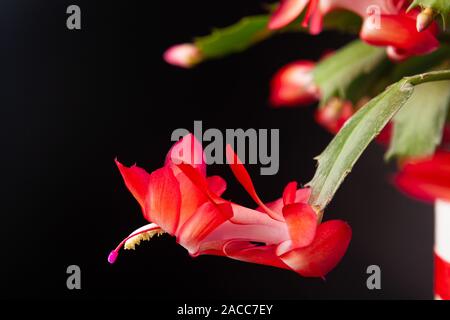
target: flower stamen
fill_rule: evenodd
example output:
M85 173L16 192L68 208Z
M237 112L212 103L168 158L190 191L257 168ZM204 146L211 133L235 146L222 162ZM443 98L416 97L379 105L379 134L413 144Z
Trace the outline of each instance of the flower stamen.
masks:
M149 241L152 237L156 235L159 236L163 234L165 232L160 229L154 229L156 230L151 230L137 235L131 238L125 242L124 247L125 250L135 250L135 247L139 245L142 241Z
M127 250L133 249L134 251L136 245L139 245L141 241L145 240L149 240L155 235L159 235L164 233L165 231L161 229L157 224L151 223L140 228L131 233L130 235L120 242L118 246L112 251L110 253L108 257L108 261L111 265L116 261L119 253L119 250L123 247Z

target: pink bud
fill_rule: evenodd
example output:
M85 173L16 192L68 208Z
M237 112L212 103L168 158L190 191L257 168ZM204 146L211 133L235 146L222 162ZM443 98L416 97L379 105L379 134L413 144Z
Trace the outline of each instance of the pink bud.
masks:
M186 44L181 44L175 45L166 50L163 56L165 61L170 64L176 66L184 68L189 68L200 62L202 59L202 55L199 49L193 44L189 43L184 43Z

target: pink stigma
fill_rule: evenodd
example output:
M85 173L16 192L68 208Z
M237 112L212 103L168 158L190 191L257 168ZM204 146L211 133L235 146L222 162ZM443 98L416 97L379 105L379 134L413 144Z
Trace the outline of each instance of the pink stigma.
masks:
M108 257L108 261L110 264L114 264L118 256L118 252L114 250L112 251L111 251Z

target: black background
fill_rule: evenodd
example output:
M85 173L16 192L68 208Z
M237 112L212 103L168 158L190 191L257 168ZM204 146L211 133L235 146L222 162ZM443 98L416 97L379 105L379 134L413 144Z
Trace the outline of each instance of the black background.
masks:
M125 187L113 161L116 156L127 164L137 163L150 171L160 167L171 144L170 135L175 128L193 129L193 120L202 120L205 128L280 128L280 170L277 176L260 176L258 166L248 166L262 199L271 200L279 197L285 184L293 179L304 183L311 179L315 166L313 157L320 153L332 137L313 121L314 107L277 110L270 109L267 102L269 81L274 72L286 63L298 59L317 59L325 50L340 47L351 38L328 32L315 37L300 34L279 36L238 55L205 63L192 70L181 70L165 64L160 57L167 47L209 32L211 28L229 25L243 16L262 12L262 1L212 1L208 0L176 1L42 1L2 0L0 6L0 72L1 148L0 297L45 297L66 298L109 297L165 299L226 299L235 298L258 299L419 299L432 298L432 208L405 198L388 182L395 166L383 163L383 148L374 144L369 147L328 208L325 219L346 219L353 228L353 237L348 252L339 266L328 275L326 280L302 278L292 272L210 256L193 259L168 236L143 244L134 252L122 253L115 265L108 265L106 256L124 236L145 222L135 201ZM225 197L250 206L254 205L225 166L212 166L210 172L224 176L229 183ZM66 27L66 7L75 3L82 8L82 31L69 31ZM69 291L66 287L66 267L72 264L80 265L82 272L82 290ZM372 264L380 265L382 272L382 290L369 291L366 287L366 267Z

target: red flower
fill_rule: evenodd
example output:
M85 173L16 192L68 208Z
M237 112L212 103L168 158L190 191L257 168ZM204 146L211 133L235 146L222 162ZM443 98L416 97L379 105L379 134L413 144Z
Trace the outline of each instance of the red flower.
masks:
M314 84L313 79L312 70L314 69L315 63L311 61L304 60L300 60L289 64L280 69L274 76L271 83L271 104L276 107L287 106L291 107L294 106L311 104L319 99L319 88Z
M403 167L400 173L397 174L394 181L398 187L408 195L423 201L433 202L437 199L442 199L446 201L450 201L450 152L446 151L438 151L436 154L429 158L417 160L409 160Z
M364 22L360 34L361 39L372 45L381 46L386 46L389 57L397 62L413 55L420 55L429 53L438 48L439 43L436 37L438 30L436 22L427 21L427 29L422 21L422 15L417 19L419 11L414 10L410 13L405 13L404 0L361 0L357 1L351 0L283 0L269 21L269 29L277 29L285 26L295 20L307 6L307 9L303 22L303 26L308 27L312 34L319 34L322 29L323 17L328 13L336 9L344 9L355 12L363 18ZM379 8L379 12L368 10L370 8ZM379 18L375 15L380 14Z
M360 35L361 39L372 45L379 46L386 46L388 55L392 59L396 61L403 60L414 55L420 55L429 53L435 50L439 47L439 41L435 38L438 31L435 21L425 31L418 32L416 26L416 17L419 12L415 11L410 14L402 13L394 15L381 15L379 27L374 25L375 19L366 19L361 30Z
M204 162L196 166L192 158L203 159L198 142L190 134L172 148L164 167L150 174L135 166L127 168L117 163L128 188L141 205L145 218L152 223L137 230L124 240L110 255L108 259L113 264L122 245L126 248L132 248L142 240L147 240L155 234L166 232L176 237L178 243L187 249L192 256L207 254L219 255L243 261L268 265L291 270L307 277L323 277L340 262L348 246L351 236L351 229L345 222L337 220L320 223L317 214L307 202L310 195L310 189L297 189L296 183L288 184L281 199L269 204L264 204L257 194L247 171L229 146L227 148L227 156L232 170L238 180L260 207L254 211L223 199L219 196L225 189L225 182L219 177L206 177ZM194 153L184 152L198 157L174 157L172 153L179 154L179 150L194 150Z

